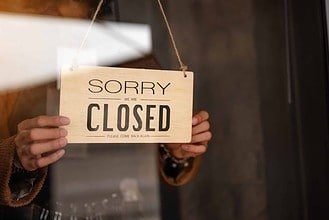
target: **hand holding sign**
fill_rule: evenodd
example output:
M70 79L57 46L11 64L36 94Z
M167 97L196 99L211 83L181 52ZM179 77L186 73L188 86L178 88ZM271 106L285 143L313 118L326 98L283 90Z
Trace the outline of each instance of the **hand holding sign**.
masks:
M207 144L210 140L212 136L212 133L208 130L210 129L209 116L208 112L204 111L202 111L194 115L194 116L192 120L192 139L190 143L178 144L167 144L167 147L171 154L175 157L179 159L198 156L206 152L207 148Z
M64 128L59 128L57 127L67 125L71 122L68 118L60 116L40 116L35 118L29 119L22 122L18 125L18 133L15 139L16 150L19 161L24 169L31 171L47 166L56 162L63 156L65 152L63 149L66 146L67 142L66 138L67 132ZM207 143L211 138L212 135L210 131L209 115L206 111L202 111L193 116L192 125L192 139L191 143L185 144L174 144L176 143L166 144L173 156L177 158L181 158L194 157L203 154L207 149Z
M16 148L16 152L20 163L23 168L29 171L35 170L39 168L45 167L57 161L63 156L65 152L63 149L67 144L66 135L67 137L67 131L63 128L57 128L61 126L67 125L71 122L68 118L59 116L41 116L34 118L25 120L21 122L18 126L18 131L17 135L15 139Z

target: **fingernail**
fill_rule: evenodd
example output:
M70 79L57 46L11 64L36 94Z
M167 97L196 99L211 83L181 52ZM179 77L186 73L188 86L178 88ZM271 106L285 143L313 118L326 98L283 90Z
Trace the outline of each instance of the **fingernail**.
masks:
M66 129L62 128L60 130L60 136L63 137L67 136L68 133Z
M70 124L70 119L66 117L61 116L63 117L60 118L60 122L64 125L66 125Z
M65 150L61 149L62 150L57 151L58 156L61 157L65 154Z
M59 141L61 147L63 147L67 145L67 139L65 138L61 138Z
M198 119L195 117L193 117L192 120L192 125L196 125L198 123Z

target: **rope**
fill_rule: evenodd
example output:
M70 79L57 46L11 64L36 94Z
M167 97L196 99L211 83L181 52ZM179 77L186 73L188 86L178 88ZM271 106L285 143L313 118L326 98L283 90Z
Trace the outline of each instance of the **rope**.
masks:
M188 70L188 66L183 63L179 52L176 44L175 39L173 35L172 30L169 23L162 4L161 1L162 0L157 0L158 2L159 7L165 22L170 38L171 42L173 47L178 61L180 66L180 68L183 72L184 73L184 77L187 77L186 72ZM87 39L99 12L104 1L105 0L100 0L98 4L97 8L93 16L92 20L84 37L78 50L76 55L73 60L72 67L72 69L78 66L78 58L80 55L81 51L84 47Z
M72 69L78 66L78 58L80 55L81 51L84 47L86 43L86 41L88 37L92 27L95 22L96 19L99 12L104 1L105 0L100 0L98 4L97 8L93 16L92 20L84 37L81 43L76 55L73 60L72 67Z
M172 30L169 23L163 7L161 0L157 0L159 6L163 17L169 34L171 41L172 44L175 51L176 56L178 61L180 65L180 69L183 71L184 75L184 77L187 77L186 72L188 68L188 66L183 63L179 52L173 35Z

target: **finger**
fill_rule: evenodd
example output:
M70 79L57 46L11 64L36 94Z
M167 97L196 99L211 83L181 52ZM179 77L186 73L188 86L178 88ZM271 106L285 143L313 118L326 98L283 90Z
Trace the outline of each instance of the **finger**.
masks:
M66 117L62 116L39 116L34 118L25 120L18 125L18 129L19 131L32 129L33 128L52 127L57 127L67 125L70 123L70 119Z
M209 121L205 121L197 125L192 128L192 135L194 135L204 132L208 131L210 129L210 125Z
M193 143L206 142L210 140L212 136L212 133L209 131L201 133L200 134L194 135L192 137L191 143Z
M62 128L35 128L25 133L24 132L25 138L24 136L22 137L24 141L28 143L43 140L49 140L56 139L64 137L66 137L68 133L66 129Z
M34 170L36 169L45 167L56 162L61 158L62 158L65 153L65 150L61 149L47 156L32 160L32 166Z
M194 126L200 123L209 119L209 113L206 111L200 111L200 112L193 116L192 123L193 127Z
M23 149L27 155L37 156L42 154L50 152L61 149L67 145L67 139L65 138L60 138L51 141L35 143Z
M27 137L29 134L29 132L27 131L21 131L23 132L19 132L16 137L15 140L15 142L16 146L21 147L27 144L28 144Z
M15 139L15 144L20 148L24 148L31 144L33 141L31 139L31 131L29 130L25 130L20 132L19 132Z
M202 154L206 152L207 148L205 145L182 145L183 150L189 153L195 154L199 155L197 154Z

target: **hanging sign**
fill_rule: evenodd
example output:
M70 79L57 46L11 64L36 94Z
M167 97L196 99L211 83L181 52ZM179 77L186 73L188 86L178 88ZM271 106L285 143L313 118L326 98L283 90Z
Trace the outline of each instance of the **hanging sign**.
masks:
M191 141L192 117L193 89L193 72L186 72L186 78L182 71L172 71L137 69L81 66L71 70L63 70L61 76L60 115L66 116L71 119L71 124L67 126L69 143L186 143Z

